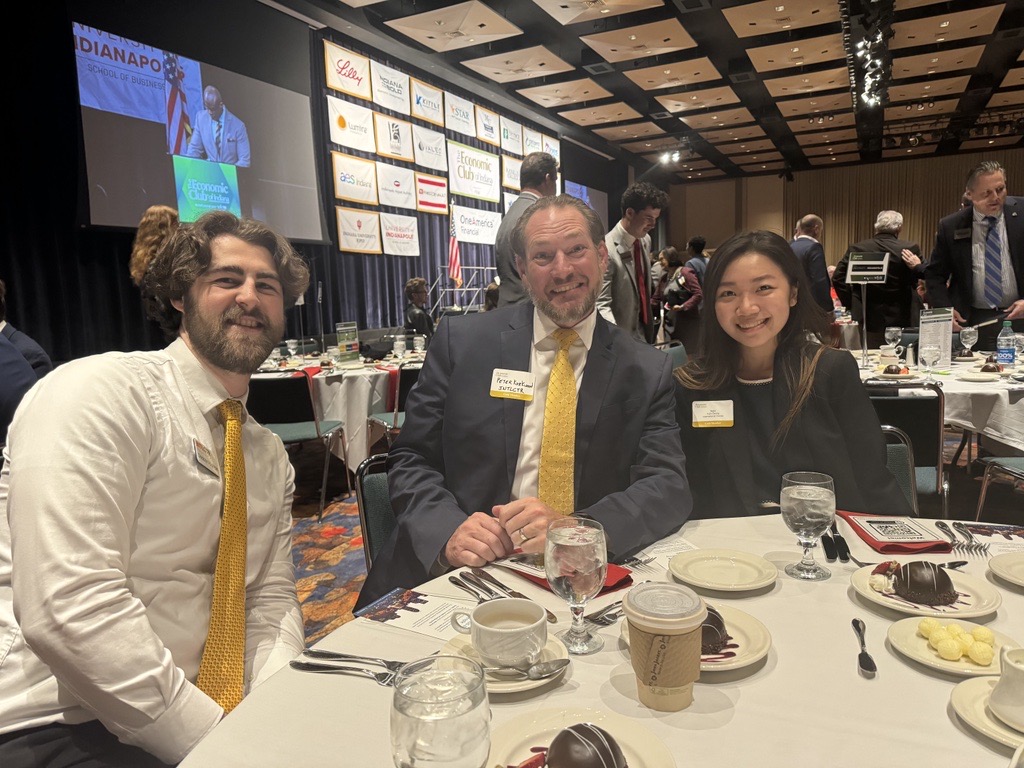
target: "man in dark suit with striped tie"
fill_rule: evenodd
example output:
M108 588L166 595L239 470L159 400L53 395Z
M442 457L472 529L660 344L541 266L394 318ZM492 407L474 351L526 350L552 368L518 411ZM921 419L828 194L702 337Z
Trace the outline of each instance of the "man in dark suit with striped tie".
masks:
M940 220L932 256L925 273L928 294L935 307L953 307L955 323L959 326L978 324L1004 314L1012 321L1015 332L1024 332L1024 198L1008 196L1006 172L997 161L984 161L972 170L966 180L966 191L972 205ZM978 349L994 350L996 337L1002 327L998 322L979 329Z

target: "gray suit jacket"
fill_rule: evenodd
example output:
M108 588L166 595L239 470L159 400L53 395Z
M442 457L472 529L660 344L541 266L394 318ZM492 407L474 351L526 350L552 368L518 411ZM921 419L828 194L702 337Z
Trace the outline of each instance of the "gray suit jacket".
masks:
M356 605L364 606L396 587L413 587L429 579L429 571L454 531L474 511L490 513L492 506L509 502L518 459L524 408L523 401L490 397L490 384L494 368L529 369L533 330L533 305L523 304L474 315L446 317L439 323L419 378L406 403L404 427L387 460L391 498L398 525L375 559ZM638 343L599 317L578 396L575 459L576 509L603 524L612 558L623 558L675 530L686 520L691 508L675 408L670 358L666 353Z
M208 111L204 109L198 111L194 120L192 135L186 152L187 156L244 167L250 166L250 145L246 127L243 121L225 108L223 118L224 123L220 150L216 146L214 136L213 121Z
M530 193L523 193L513 203L500 223L495 242L497 274L500 278L498 307L528 301L516 263L515 257L510 240L512 231L523 214L539 197Z
M621 238L621 229L617 225L605 236L605 242L608 253L608 263L598 301L598 309L603 317L629 333L637 339L646 342L651 325L646 328L642 327L639 318L639 290L631 243L628 247ZM648 298L652 294L649 266L650 261L651 239L648 234L641 239L645 269L640 279L646 281Z

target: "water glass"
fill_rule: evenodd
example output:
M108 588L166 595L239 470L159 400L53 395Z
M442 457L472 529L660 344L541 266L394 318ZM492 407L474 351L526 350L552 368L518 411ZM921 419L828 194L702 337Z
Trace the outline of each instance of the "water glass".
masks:
M884 333L884 337L887 344L894 345L898 345L902 336L902 327L886 327Z
M970 352L971 349L978 339L978 328L969 326L961 329L959 338L962 345L965 348Z
M297 353L299 348L299 344L298 340L294 339L289 339L285 341L290 357L294 357Z
M423 353L425 350L426 342L426 338L423 334L418 334L413 337L413 348L416 353Z
M393 354L395 358L402 358L405 356L406 348L406 340L404 335L399 334L395 336L393 346Z
M938 346L932 345L921 346L919 353L919 360L926 373L926 382L930 382L934 381L932 374L932 369L939 359L940 353Z
M568 602L572 616L572 626L557 635L565 644L570 654L583 655L600 650L605 645L602 637L587 630L583 618L586 602L596 596L604 586L607 570L607 547L603 527L595 520L570 516L553 520L547 528L545 548L545 568L547 580L553 592Z
M483 669L478 663L462 656L442 656L438 655L411 662L402 667L395 679L390 721L392 755L395 768L485 768L490 748L489 722L490 714Z
M803 580L819 581L830 578L831 572L814 561L812 550L820 538L829 528L834 520L836 505L833 479L824 473L799 471L787 473L783 476L780 503L782 519L790 530L797 535L798 540L803 549L803 559L798 563L787 565L784 570L789 576Z

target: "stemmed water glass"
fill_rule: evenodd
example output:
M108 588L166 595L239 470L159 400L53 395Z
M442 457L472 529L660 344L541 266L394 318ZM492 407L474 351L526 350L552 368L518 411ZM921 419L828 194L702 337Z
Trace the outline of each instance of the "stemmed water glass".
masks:
M572 616L572 627L556 635L565 643L569 654L584 655L601 649L604 644L603 638L590 632L584 624L583 615L586 603L600 592L605 582L607 570L607 547L603 527L597 521L569 516L553 520L547 528L545 551L545 568L547 580L553 592L568 602Z
M892 327L885 327L884 336L886 343L894 346L899 344L902 336L902 328L894 326Z
M933 366L937 363L940 353L938 346L931 344L920 347L919 352L919 362L924 369L926 374L925 382L930 382L934 381L932 374Z
M390 721L392 756L396 768L415 768L419 766L433 766L437 768L485 768L490 748L489 725L490 713L483 668L473 660L460 656L433 656L408 663L396 674Z
M831 572L814 561L812 549L820 538L829 528L834 520L836 505L833 480L829 475L816 472L799 471L783 474L780 502L781 515L788 528L796 535L803 549L803 557L800 562L787 565L784 570L792 577L804 580L818 581L830 578Z
M959 337L961 345L967 349L968 353L971 353L971 349L978 339L978 330L976 327L968 326L961 329Z
M290 357L295 357L297 353L299 348L299 344L298 340L293 339L289 339L285 341Z

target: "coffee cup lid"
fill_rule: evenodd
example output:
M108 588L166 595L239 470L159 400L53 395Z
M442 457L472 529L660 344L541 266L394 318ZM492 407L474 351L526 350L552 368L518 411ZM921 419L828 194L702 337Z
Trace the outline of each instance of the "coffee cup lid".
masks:
M707 616L707 608L701 597L691 589L681 585L669 583L650 582L634 586L623 599L623 609L629 619L653 631L686 632L700 626Z

